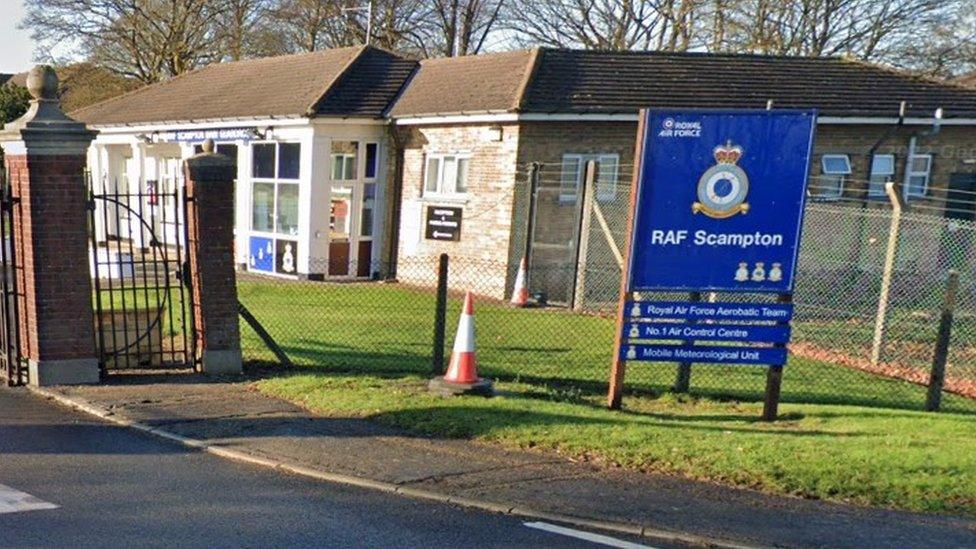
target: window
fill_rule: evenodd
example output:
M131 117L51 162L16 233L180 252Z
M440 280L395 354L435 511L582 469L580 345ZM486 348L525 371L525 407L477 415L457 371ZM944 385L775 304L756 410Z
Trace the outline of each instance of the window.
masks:
M374 179L377 177L378 169L378 143L367 143L365 150L365 179Z
M301 145L297 143L257 143L252 145L252 178L257 179L279 179L296 180L300 178L300 163Z
M274 224L274 207L275 183L262 183L256 182L253 184L252 197L252 229L256 231L268 232L272 232Z
M886 196L885 183L892 181L895 173L895 156L892 154L875 154L872 159L871 169L869 179L869 188L868 193L870 197L882 197Z
M332 187L332 192L330 208L330 237L333 241L336 240L348 239L350 234L350 224L351 220L350 213L352 201L352 188L347 186L336 185Z
M813 197L829 199L839 198L843 195L845 177L853 172L852 171L849 156L845 154L824 154L821 160L822 175L819 181L815 186L813 193Z
M600 155L597 160L598 164L598 171L596 185L596 199L601 202L606 202L613 201L616 197L619 159L617 155Z
M356 180L358 176L358 164L359 142L355 141L333 141L331 150L332 172L332 179L336 181Z
M238 159L238 146L234 144L217 144L215 150L216 153L226 156L234 161L235 173L236 174L237 163Z
M562 169L560 181L559 202L564 203L568 202L575 203L576 201L583 176L583 157L579 155L564 155L562 163Z
M468 191L468 181L470 169L470 157L465 155L451 155L433 154L428 156L426 164L424 182L424 194L446 196L463 194Z
M251 227L252 231L289 235L298 235L298 213L299 185L294 181L300 178L301 145L297 143L257 143L252 145L252 206Z
M913 155L909 167L907 183L904 192L906 200L910 198L920 198L926 196L930 179L932 164L932 155L929 154Z
M300 173L300 157L301 145L297 143L283 143L279 145L278 179L290 179L294 180L299 179Z
M597 162L596 185L596 199L601 202L613 201L616 197L619 166L619 156L615 154L594 154L590 155L566 154L563 158L559 197L559 201L563 203L575 203L579 192L583 186L585 179L587 162L592 161Z
M298 235L298 212L299 186L295 184L279 184L278 188L275 232L279 234Z
M254 144L252 148L252 177L256 178L271 179L275 178L276 148L276 144Z
M373 224L377 184L375 183L366 183L363 188L363 201L361 214L360 231L361 236L365 237L369 237L373 235Z

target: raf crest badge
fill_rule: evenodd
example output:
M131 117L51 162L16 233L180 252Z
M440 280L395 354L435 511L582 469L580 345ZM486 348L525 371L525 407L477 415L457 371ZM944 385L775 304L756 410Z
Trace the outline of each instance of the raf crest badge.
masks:
M693 213L702 213L709 217L717 219L727 218L739 213L746 214L749 209L749 204L745 202L749 188L748 176L737 164L743 153L742 148L728 141L725 145L720 145L712 151L717 163L704 172L698 182L697 191L698 201L694 202L692 206Z

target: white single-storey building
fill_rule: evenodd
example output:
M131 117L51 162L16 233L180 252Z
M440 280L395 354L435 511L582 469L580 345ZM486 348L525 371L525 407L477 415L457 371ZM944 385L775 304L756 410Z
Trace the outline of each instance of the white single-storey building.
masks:
M217 142L217 151L237 160L235 252L238 265L250 271L314 279L375 276L384 260L384 208L393 184L389 171L390 145L385 112L417 66L415 62L373 47L352 47L312 53L211 65L160 84L145 87L70 114L100 132L88 153L92 182L95 192L117 193L130 202L117 213L95 215L99 240L130 239L144 247L147 230L134 229L127 211L156 207L154 238L167 244L179 241L177 198L153 199L156 194L178 193L182 186L182 160L194 155L207 137Z

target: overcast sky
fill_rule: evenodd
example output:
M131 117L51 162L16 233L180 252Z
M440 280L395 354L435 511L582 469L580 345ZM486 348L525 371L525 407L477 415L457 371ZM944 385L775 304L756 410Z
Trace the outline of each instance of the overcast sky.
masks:
M24 8L21 0L0 0L0 48L0 73L15 73L25 71L30 68L33 55L33 45L27 31L17 29L17 25L24 16Z

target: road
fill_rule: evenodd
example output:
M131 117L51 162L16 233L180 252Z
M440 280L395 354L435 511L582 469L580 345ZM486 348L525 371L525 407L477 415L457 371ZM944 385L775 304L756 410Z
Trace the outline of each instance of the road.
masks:
M195 452L148 435L93 420L19 390L0 389L0 547L110 547L129 546L188 547L492 547L597 547L601 546L634 547L647 540L615 538L583 540L592 533L559 530L558 525L528 524L515 518L291 476Z

